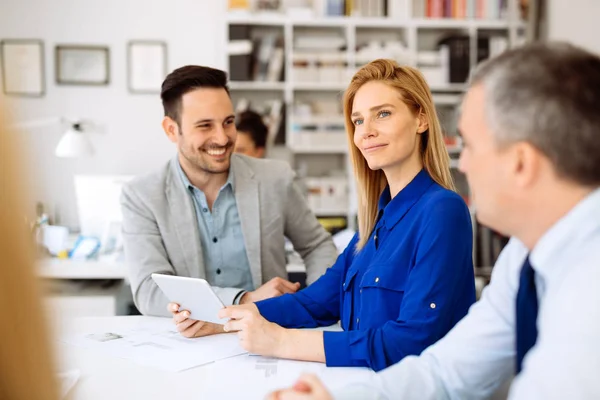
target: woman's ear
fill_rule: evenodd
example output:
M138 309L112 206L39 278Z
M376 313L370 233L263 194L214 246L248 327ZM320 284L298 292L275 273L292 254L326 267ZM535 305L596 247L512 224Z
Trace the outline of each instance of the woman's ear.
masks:
M426 115L424 113L420 112L418 116L418 121L417 134L421 134L428 130L429 126L428 125L428 119Z

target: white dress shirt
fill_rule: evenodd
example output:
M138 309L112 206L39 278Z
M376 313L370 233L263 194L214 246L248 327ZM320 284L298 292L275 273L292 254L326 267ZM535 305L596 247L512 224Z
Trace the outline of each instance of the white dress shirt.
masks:
M521 373L512 381L508 399L519 400L552 399L600 399L600 188L584 199L545 233L531 252L530 259L536 274L536 283L539 303L537 343L526 355ZM335 399L482 399L490 397L503 383L512 378L515 370L515 306L520 269L529 251L521 242L513 238L501 254L495 266L490 285L484 290L481 300L472 306L468 314L441 340L424 351L420 357L411 356L377 374L373 380L363 384L351 386L335 393Z

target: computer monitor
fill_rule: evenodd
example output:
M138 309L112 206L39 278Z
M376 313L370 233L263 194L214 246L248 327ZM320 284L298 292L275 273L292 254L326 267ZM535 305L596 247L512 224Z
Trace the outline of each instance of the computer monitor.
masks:
M132 175L75 175L74 182L77 208L79 219L80 233L84 236L97 237L101 242L101 249L105 251L117 247L117 243L120 239L120 226L122 218L120 202L121 191L124 183L132 179Z

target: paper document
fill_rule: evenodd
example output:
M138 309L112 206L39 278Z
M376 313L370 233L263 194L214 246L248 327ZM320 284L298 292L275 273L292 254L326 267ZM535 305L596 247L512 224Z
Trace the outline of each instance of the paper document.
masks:
M115 330L88 332L66 337L61 341L67 344L99 351L107 355L130 360L138 364L157 368L163 370L177 372L246 353L240 345L236 334L222 334L198 338L189 339L182 336L176 330L170 319L152 321L130 330Z

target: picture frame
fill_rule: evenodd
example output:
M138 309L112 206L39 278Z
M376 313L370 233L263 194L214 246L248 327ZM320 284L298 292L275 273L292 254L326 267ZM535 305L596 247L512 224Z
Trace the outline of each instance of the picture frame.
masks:
M45 80L44 45L43 41L38 39L5 39L0 42L0 68L2 72L2 85L4 94L14 96L37 97L41 97L45 95L45 88L46 84Z
M105 86L110 83L110 49L106 46L84 45L56 45L55 50L56 74L56 83L60 85L80 85Z
M139 94L153 94L160 93L162 83L168 72L167 57L168 57L167 46L165 42L157 40L130 40L127 46L127 72L128 88L130 93Z

